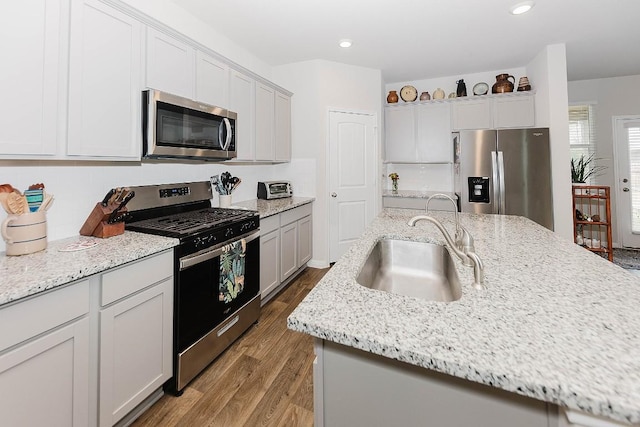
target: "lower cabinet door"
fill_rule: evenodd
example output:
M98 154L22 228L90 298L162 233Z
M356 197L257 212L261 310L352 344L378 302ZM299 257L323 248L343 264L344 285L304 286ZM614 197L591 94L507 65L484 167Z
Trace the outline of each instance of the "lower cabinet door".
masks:
M89 426L89 319L86 317L65 326L61 327L43 336L0 355L0 412L3 426Z
M100 311L100 426L112 426L163 384L172 374L172 339L173 279L168 279L152 287L114 304Z
M285 280L294 273L297 269L297 222L292 223L281 227L280 232L281 254L281 281Z
M260 237L260 284L261 298L263 299L280 284L279 268L280 258L280 230L278 229L264 235Z
M298 229L298 261L297 266L299 268L306 264L312 257L312 225L311 216L308 216L299 220L297 225Z

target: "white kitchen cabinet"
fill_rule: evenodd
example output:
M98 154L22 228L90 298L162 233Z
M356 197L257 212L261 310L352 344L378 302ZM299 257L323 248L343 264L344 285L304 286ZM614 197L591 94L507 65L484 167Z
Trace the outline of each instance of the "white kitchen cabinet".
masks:
M299 268L306 264L312 257L312 223L311 216L309 215L297 221L297 226L298 240L297 245L298 249L297 266Z
M273 215L260 221L260 230L261 234L260 239L260 288L262 300L280 284L280 226L279 215Z
M289 95L276 91L275 96L275 161L291 161L291 98Z
M228 109L229 105L229 69L228 64L222 62L203 52L198 50L196 53L196 83L195 100L215 106Z
M111 426L120 420L162 385L172 375L173 299L173 256L171 251L167 251L105 273L102 278L102 284L100 318L100 393L99 418L101 426Z
M260 256L261 262L261 294L262 304L266 303L274 294L285 286L304 269L307 263L312 257L312 204L307 204L261 219L261 252Z
M271 87L256 81L255 90L255 159L260 160L269 161L274 160L274 152L275 108L275 90Z
M146 39L147 43L146 62L146 86L152 88L191 99L194 99L195 85L195 48L182 41L151 27L147 27Z
M388 162L417 162L416 155L416 133L414 105L402 105L402 106L385 107L385 160Z
M230 96L229 109L238 115L236 123L236 134L237 160L255 160L254 105L255 104L254 95L255 81L250 77L236 70L230 70Z
M59 85L61 47L66 41L66 32L61 31L67 0L36 0L28 2L6 1L0 5L0 51L2 55L3 65L0 69L0 85L2 96L0 107L0 157L15 157L15 155L55 155L57 148L57 125L59 100L64 97L64 88Z
M417 105L415 109L417 128L416 149L418 162L427 163L447 163L453 161L453 148L451 140L450 108L448 103L439 102Z
M294 221L281 227L280 231L281 251L280 269L281 273L280 281L284 281L297 270L297 256L298 252L297 245L298 240L297 235L298 230L297 226L297 222Z
M69 67L69 98L67 156L72 156L139 160L141 151L141 134L140 130L141 116L141 38L142 24L135 19L98 0L73 0L71 6L70 56Z
M0 408L3 426L85 426L90 424L89 409L90 368L89 355L89 286L88 279L44 294L8 305L0 309Z
M453 130L469 130L492 129L493 123L491 101L489 98L468 98L451 104L451 114L452 124L451 126Z
M494 128L498 129L507 128L523 128L535 126L535 109L533 96L507 96L493 99L493 106Z
M451 103L452 127L453 131L464 130L518 128L535 127L535 95L530 92L516 92L506 94L488 95L481 98L472 98L455 100Z

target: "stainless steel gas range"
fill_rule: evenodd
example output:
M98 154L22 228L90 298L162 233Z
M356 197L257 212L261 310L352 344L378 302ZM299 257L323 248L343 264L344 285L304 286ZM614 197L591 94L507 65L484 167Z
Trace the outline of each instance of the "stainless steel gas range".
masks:
M256 321L260 315L259 274L260 241L259 216L255 211L211 207L212 188L208 182L199 182L131 187L137 196L128 204L130 216L126 223L127 230L178 238L181 244L175 248L174 265L175 282L174 289L174 376L165 385L165 390L180 395L184 387Z

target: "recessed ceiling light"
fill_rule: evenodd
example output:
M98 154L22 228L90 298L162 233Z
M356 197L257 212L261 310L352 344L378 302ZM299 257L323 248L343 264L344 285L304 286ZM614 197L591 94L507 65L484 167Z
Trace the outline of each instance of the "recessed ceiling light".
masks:
M534 2L532 1L524 1L526 2L522 2L515 5L510 8L510 12L514 15L518 15L523 14L529 11L534 6Z
M342 39L341 41L340 39L339 46L342 48L347 48L351 47L352 43L352 41L348 39Z

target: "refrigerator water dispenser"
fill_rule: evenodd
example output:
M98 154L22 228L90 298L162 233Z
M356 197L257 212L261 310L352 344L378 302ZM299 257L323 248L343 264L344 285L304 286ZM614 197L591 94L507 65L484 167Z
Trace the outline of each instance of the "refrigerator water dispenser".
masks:
M489 177L468 177L468 185L469 203L490 203L489 194Z

